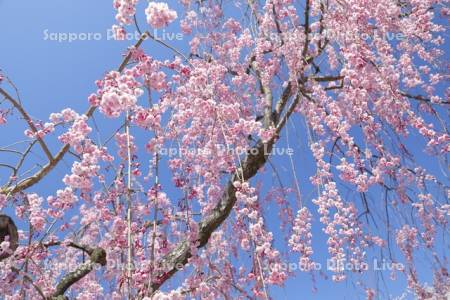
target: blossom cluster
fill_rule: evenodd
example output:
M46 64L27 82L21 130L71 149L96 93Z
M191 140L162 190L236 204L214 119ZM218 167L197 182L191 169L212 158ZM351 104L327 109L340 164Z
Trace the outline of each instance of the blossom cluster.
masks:
M312 226L311 222L312 216L306 207L304 207L299 210L294 222L294 225L292 229L293 233L289 241L289 245L293 251L300 253L300 260L299 262L302 269L303 270L307 271L312 269L313 263L311 259L313 252L311 239L312 237Z
M161 2L155 2L151 1L145 11L146 17L147 15L147 20L148 24L155 28L161 28L166 26L177 18L177 14L176 11L169 9L167 3Z
M42 298L32 285L24 285L23 273L13 272L11 266L27 265L27 273L46 296L51 296L68 265L77 267L86 260L86 253L72 244L104 248L108 263L103 272L91 272L70 288L70 294L80 299L123 299L125 290L143 299L150 285L177 284L179 288L155 292L150 299L183 299L189 297L202 299L237 298L269 298L270 286L285 284L292 273L285 270L264 268L298 256L302 270L308 270L314 276L313 250L325 246L334 269L330 269L333 281L343 281L349 277L343 264L362 265L372 253L398 247L408 265L407 282L419 299L430 298L432 293L421 285L413 260L423 251L432 252L435 298L439 299L448 292L449 273L436 248L448 225L450 205L441 203L434 190L448 194L438 176L431 175L414 160L417 150L411 144L423 145L427 155L437 160L448 155L450 138L441 117L446 98L441 91L447 77L437 62L442 58L443 26L434 21L437 14L428 7L440 7L441 0L410 1L403 9L395 1L375 0L369 7L365 1L330 2L325 8L320 1L307 1L308 8L292 4L292 0L227 2L181 0L185 12L176 12L163 2L149 1L144 13L148 24L155 29L166 27L181 16L180 29L192 38L183 46L189 56L164 41L167 51L148 54L154 49L152 40L130 48L123 54L127 58L119 71L111 71L96 82L97 90L87 98L91 107L85 115L68 108L50 115L49 122L30 120L25 134L36 146L51 145L52 132L62 131L58 138L63 148L41 171L27 178L12 167L10 181L0 193L0 208L5 210L14 205L16 217L30 223L28 232L20 221L20 246L13 257L0 263L0 293L20 300L24 292L30 299ZM137 0L113 0L117 23L113 27L116 38L123 39L136 14ZM275 159L251 151L293 141L303 150L286 171L282 156ZM14 192L15 184L29 188L50 174L57 176L63 164L70 165L55 190L38 193ZM375 26L382 33L393 31L404 35L404 39L394 42L378 38L362 39L362 35L372 33ZM233 12L236 5L248 5L250 20L242 22ZM2 129L15 110L2 103L0 114ZM159 149L177 147L176 155L168 159L160 156ZM313 238L313 225L322 228L326 242ZM272 166L280 187L266 185ZM174 270L186 269L182 279L169 282ZM181 266L164 265L178 254L181 258ZM374 288L364 286L368 300L376 297ZM268 108L274 110L270 120L260 120ZM337 40L338 32L355 37L345 41ZM396 245L383 236L396 231ZM0 251L7 249L9 241L2 241ZM292 251L278 245L284 240ZM311 194L302 192L311 183ZM127 261L129 254L132 259L131 270ZM114 129L99 122L106 120Z

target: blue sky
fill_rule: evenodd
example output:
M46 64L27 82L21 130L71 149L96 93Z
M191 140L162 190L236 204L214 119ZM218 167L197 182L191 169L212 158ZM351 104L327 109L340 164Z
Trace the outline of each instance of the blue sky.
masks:
M90 0L66 1L56 0L34 1L0 0L0 67L14 82L18 86L23 103L33 117L44 120L53 112L57 112L66 107L70 107L82 113L88 107L87 96L96 90L94 81L103 77L106 72L117 68L122 59L122 54L134 41L119 42L106 39L107 31L115 21L111 0ZM276 299L359 299L365 298L360 289L355 289L351 281L335 284L328 280L322 280L317 276L317 292L312 293L312 281L309 274L300 274L289 281L284 288L272 288L271 295ZM306 188L303 192L306 201L311 200L311 186L307 184L309 178L314 172L314 164L311 156L307 150L306 136L304 132L299 132L297 138L293 134L290 142L292 147L303 154L302 159L296 158L295 162L299 178ZM60 180L66 172L67 164L62 164L37 187L32 189L45 196L62 185ZM61 42L50 40L45 40L46 34L71 32L78 33L94 33L101 36L100 40ZM316 259L325 264L326 256L325 237L321 234L320 229L316 227ZM147 52L156 57L172 57L168 50L151 41L147 41L144 46ZM287 185L292 185L291 172L287 158L274 158L274 162L281 165L282 180ZM18 124L16 132L0 130L0 140L2 145L17 140L17 132L22 133ZM389 283L388 274L384 274L392 295L400 295L405 282L401 279L394 283ZM376 277L370 272L365 278L371 286L376 285ZM268 176L263 182L268 186L277 184L275 178ZM102 119L100 127L110 131L113 127ZM172 41L171 45L184 49L183 43L187 41ZM269 223L275 223L278 216L274 213L268 217ZM276 243L283 243L274 228ZM168 27L167 32L176 32L176 27ZM139 15L141 21L144 12L141 8ZM423 161L428 161L427 157L419 157ZM270 205L267 210L273 211ZM301 122L297 117L296 122Z

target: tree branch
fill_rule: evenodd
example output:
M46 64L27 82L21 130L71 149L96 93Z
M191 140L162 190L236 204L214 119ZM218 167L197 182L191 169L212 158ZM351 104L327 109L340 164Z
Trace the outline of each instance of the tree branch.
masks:
M420 95L413 95L403 92L399 92L400 94L401 95L408 98L424 102L428 103L439 104L450 104L450 102L449 101L445 101L438 103L433 103L430 99Z
M106 259L106 253L104 249L100 248L96 248L94 249L90 249L90 260L87 262L80 265L76 270L65 275L61 280L57 286L55 291L51 297L52 300L56 300L65 299L64 294L71 286L83 278L91 272L94 268L96 264L101 264L99 265L105 266L107 262Z
M290 106L284 117L280 119L280 121L277 125L274 136L268 141L264 143L260 140L253 149L249 151L240 171L240 175L236 174L232 175L225 188L221 199L210 215L206 216L199 224L199 236L197 248L201 248L206 245L211 235L227 218L230 214L236 202L236 189L234 182L242 179L246 181L255 176L260 168L265 164L276 141L280 132L295 109L301 97L299 93ZM161 285L175 274L179 270L179 266L183 266L188 263L188 260L192 255L190 250L191 248L188 240L184 240L157 263L161 266L167 267L168 269L156 275L157 281L151 283L151 286L146 286L144 290L139 294L144 295L152 295Z
M38 131L33 122L33 121L22 105L7 92L4 89L0 88L0 94L4 96L19 112L23 117L27 123L32 132L34 133L36 138L41 146L49 161L53 161L53 156L50 151L48 147L42 138L38 135Z
M82 251L89 255L93 252L93 248L90 247L85 245L80 245L76 243L72 242L70 242L66 244L68 245L66 246L71 247ZM55 242L51 242L43 244L44 247L48 248L54 246L60 246L64 243L59 241L53 241Z

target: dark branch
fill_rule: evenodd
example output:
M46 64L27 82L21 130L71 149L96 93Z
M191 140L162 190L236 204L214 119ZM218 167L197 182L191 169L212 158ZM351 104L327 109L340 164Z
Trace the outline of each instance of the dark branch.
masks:
M0 94L4 96L19 112L23 117L27 123L32 132L35 134L36 138L41 146L49 161L53 161L53 156L50 151L48 147L42 138L38 135L38 131L31 118L22 105L15 99L10 95L4 89L0 88Z
M106 253L104 249L100 248L90 249L90 260L87 262L80 265L76 270L65 275L61 280L57 286L55 291L52 295L51 299L53 300L60 299L64 299L64 293L74 284L83 278L91 272L94 268L96 264L101 264L99 265L105 266L107 262L106 259Z
M293 101L285 115L280 120L276 128L274 137L265 143L260 140L248 154L239 171L241 173L232 175L225 188L220 202L216 205L211 214L204 218L199 225L200 230L197 248L201 248L205 246L213 232L225 221L230 214L236 202L236 188L233 183L242 179L246 181L255 176L260 168L265 164L275 143L278 138L278 135L284 127L287 121L295 109L300 99L299 94ZM186 240L179 243L177 247L167 254L163 259L158 262L158 265L169 267L169 269L156 275L157 281L151 283L151 286L146 286L145 290L140 292L143 295L150 295L160 288L161 285L175 274L179 270L179 266L187 264L188 260L191 256L190 246L189 241Z
M433 103L431 100L431 99L425 97L420 95L412 95L407 93L401 92L400 91L400 95L401 95L408 98L420 101L429 103ZM450 102L448 101L443 101L441 102L435 103L433 104L450 104Z

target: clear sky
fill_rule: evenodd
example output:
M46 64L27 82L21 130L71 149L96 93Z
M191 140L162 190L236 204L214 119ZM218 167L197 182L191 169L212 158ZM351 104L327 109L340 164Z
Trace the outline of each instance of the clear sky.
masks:
M112 0L48 0L34 1L0 0L0 68L12 79L19 89L22 101L32 116L46 121L49 114L70 107L82 113L88 106L87 96L96 90L94 81L103 77L105 73L118 67L126 48L134 43L134 41L119 42L107 39L107 31L115 21ZM310 275L301 273L289 281L285 287L271 289L271 295L276 299L360 299L365 298L360 289L355 289L351 281L335 284L328 280L322 280L318 273L316 277L317 292L312 291L313 281ZM41 184L33 190L45 196L62 186L60 180L66 172L67 165L62 164ZM305 156L295 161L301 181L305 182L314 171L311 155L304 151L307 147L306 140L301 144L291 141ZM65 41L59 42L51 39L53 33L91 34L91 40L87 41L76 40L71 42ZM321 236L320 230L316 229L316 260L326 264L326 250L325 237ZM147 52L156 57L171 57L172 53L154 42L148 41L143 45ZM389 274L385 274L390 294L399 296L405 283L402 278L395 283L390 283ZM0 130L0 140L2 145L17 140L17 132ZM374 287L377 283L377 278L372 271L364 278ZM184 50L187 40L169 41L170 44ZM293 183L288 171L282 171L283 180L288 185ZM98 126L107 129L114 128L106 121ZM264 180L268 185L275 184L276 180L271 178ZM285 242L275 232L276 242L281 244ZM168 27L167 32L176 32L176 27ZM138 14L142 20L143 9ZM271 217L274 221L277 217L274 213ZM305 133L299 133L300 137L305 137ZM287 165L289 161L285 160L282 163ZM305 193L307 199L308 189Z

